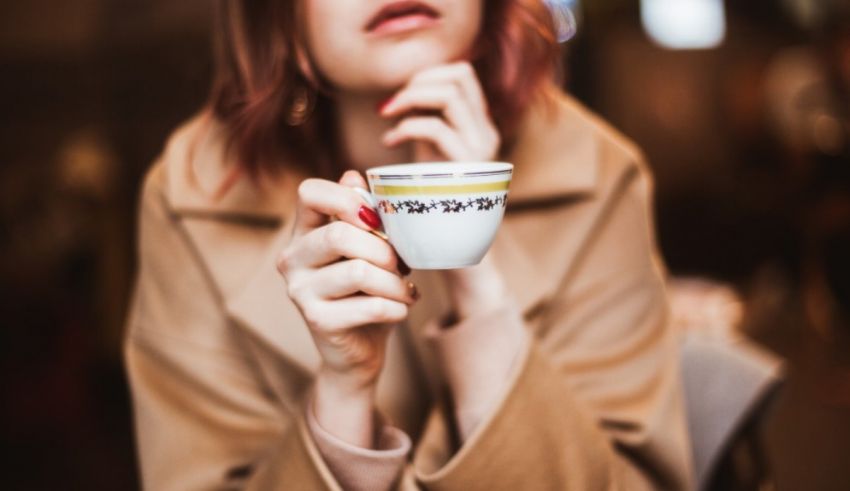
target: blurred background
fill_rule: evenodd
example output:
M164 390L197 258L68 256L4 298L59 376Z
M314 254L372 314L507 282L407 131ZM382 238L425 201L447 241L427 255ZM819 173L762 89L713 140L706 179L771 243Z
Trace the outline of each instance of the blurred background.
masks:
M758 439L770 477L760 481L763 489L850 489L850 155L850 7L847 0L568 0L578 22L578 34L565 44L566 88L643 147L656 175L656 209L659 240L673 278L671 292L682 329L701 329L711 336L744 336L786 362L785 380L758 420ZM210 1L34 0L0 6L0 283L3 293L0 338L3 397L0 419L6 489L133 489L138 487L128 393L120 357L123 322L134 269L135 208L142 174L157 155L170 131L204 104L211 71L209 40Z

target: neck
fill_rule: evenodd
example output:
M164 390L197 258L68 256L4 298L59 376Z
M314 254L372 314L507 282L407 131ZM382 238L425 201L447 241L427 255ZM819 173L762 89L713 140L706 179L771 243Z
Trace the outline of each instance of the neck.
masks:
M360 94L342 94L335 98L336 112L336 122L341 145L348 159L348 165L353 169L362 171L374 166L405 162L409 162L413 157L411 145L403 144L393 148L386 147L382 142L383 134L394 126L395 121L380 117L377 112L377 105L386 98L379 95L367 96Z

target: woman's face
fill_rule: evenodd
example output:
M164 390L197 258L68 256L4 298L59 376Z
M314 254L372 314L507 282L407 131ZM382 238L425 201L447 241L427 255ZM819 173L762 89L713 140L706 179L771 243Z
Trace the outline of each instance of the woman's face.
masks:
M345 92L385 92L400 88L416 71L438 64L466 59L477 37L481 21L483 0L298 0L304 2L307 48L318 70L336 88Z

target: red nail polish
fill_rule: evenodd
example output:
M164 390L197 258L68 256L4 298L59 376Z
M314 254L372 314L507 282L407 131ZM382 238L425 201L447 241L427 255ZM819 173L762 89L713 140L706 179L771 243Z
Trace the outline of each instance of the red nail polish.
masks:
M373 229L379 229L382 223L380 217L374 210L364 205L360 207L358 213L358 217L368 226Z
M376 113L381 114L385 108L393 99L393 97L389 97L379 102L376 106Z

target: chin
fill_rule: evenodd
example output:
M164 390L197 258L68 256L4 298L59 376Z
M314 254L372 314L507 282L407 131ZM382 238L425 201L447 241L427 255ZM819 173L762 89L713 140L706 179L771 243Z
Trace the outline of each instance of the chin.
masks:
M448 63L451 60L447 58L437 58L425 59L421 58L410 58L394 63L383 63L372 72L372 81L371 85L380 90L395 90L400 88L406 84L415 74L425 69L442 64Z
M349 52L347 56L338 55L335 63L325 63L322 68L326 78L338 89L355 93L391 92L397 90L406 84L417 73L430 67L462 60L467 50L465 46L459 46L460 43L448 43L446 39L435 36L412 37L407 40L379 43Z
M462 50L454 50L448 49L444 46L436 46L431 43L412 43L408 45L390 47L383 49L377 50L371 58L374 62L369 64L365 72L368 83L374 89L385 91L395 90L403 86L417 73L425 69L442 64L449 63L461 59Z

